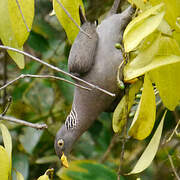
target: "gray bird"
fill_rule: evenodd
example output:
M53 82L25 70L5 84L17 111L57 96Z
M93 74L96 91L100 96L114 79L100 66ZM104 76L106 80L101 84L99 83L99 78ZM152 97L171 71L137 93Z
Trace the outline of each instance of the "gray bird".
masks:
M98 38L97 42L93 42L96 48L87 52L89 53L90 51L94 53L91 57L85 57L91 61L87 64L88 69L83 70L79 73L79 68L75 68L73 72L79 74L82 79L109 91L116 94L116 97L112 97L95 89L88 91L75 87L74 96L71 112L67 117L65 122L57 133L54 144L56 153L59 157L63 165L67 167L67 163L66 156L71 152L73 145L78 139L92 124L97 118L100 113L105 111L111 107L116 100L117 97L121 97L123 93L117 86L117 79L116 81L118 66L123 61L123 56L121 50L115 48L115 43L122 43L122 38L124 30L127 25L130 21L135 9L129 6L125 11L120 14L109 13L107 18L100 23L95 30L97 31L92 34L97 34ZM81 66L81 62L83 64L83 59L76 59L74 55L72 55L73 51L71 50L69 61L69 66L71 70L73 66L80 67L86 67L86 65ZM79 47L82 47L81 52L79 50L78 54L82 52L84 57L83 47L80 40L78 35L74 43L79 43ZM117 7L117 1L120 0L115 0L114 5L115 3ZM77 56L82 57L81 54ZM122 79L122 73L120 78ZM77 83L81 84L80 82Z
M76 76L82 76L86 73L89 72L94 63L95 58L94 58L97 47L98 39L98 35L96 31L96 25L95 23L91 23L87 21L85 16L83 14L81 7L79 9L79 13L82 26L81 25L81 29L83 29L84 32L83 33L81 30L78 34L71 48L70 53L68 60L68 69L70 73ZM85 32L90 36L88 36L84 33Z

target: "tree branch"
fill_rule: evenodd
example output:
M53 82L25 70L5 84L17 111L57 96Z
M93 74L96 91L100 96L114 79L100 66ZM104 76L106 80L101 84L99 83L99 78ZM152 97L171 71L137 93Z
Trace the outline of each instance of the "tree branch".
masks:
M115 94L103 89L98 86L92 84L88 82L73 75L60 69L59 68L45 62L40 59L29 54L20 50L10 47L6 46L0 45L0 48L3 49L10 50L24 55L36 61L37 62L38 62L52 69L68 76L69 76L74 79L87 85L94 89L97 89L102 92L106 94L114 97L115 95Z
M48 127L46 124L38 124L40 123L35 124L28 122L27 122L23 120L18 119L13 117L8 116L4 116L0 115L0 119L9 121L15 123L19 124L33 128L40 129L40 130L44 129Z
M50 78L64 81L75 86L83 89L88 90L90 91L91 89L80 85L75 83L63 78L50 75L39 75L25 74L21 74L21 75L11 81L10 81L6 84L4 86L0 87L0 91L5 88L14 83L20 79L27 78L25 77L36 78Z
M102 163L104 163L108 157L112 149L117 142L117 140L118 134L114 134L108 147L101 160L99 161Z
M178 122L176 125L176 126L173 131L169 137L166 141L165 143L167 143L171 140L174 135L174 133L175 135L180 124L180 118Z
M30 127L38 129L43 129L47 128L47 125L43 123L44 124L40 124L36 123L38 124L32 124L34 123L27 122L23 120L17 119L13 117L7 116L5 116L11 104L12 100L12 99L10 96L8 99L8 103L5 108L5 109L1 115L0 113L0 120L3 119L1 120L6 120L11 122L19 124Z
M10 96L8 99L8 101L5 108L4 109L4 110L1 115L3 116L6 115L7 112L10 106L12 101L12 97Z
M172 170L173 170L174 174L177 179L178 180L180 180L180 177L178 175L178 173L177 173L173 163L172 157L168 154L168 158L170 162Z

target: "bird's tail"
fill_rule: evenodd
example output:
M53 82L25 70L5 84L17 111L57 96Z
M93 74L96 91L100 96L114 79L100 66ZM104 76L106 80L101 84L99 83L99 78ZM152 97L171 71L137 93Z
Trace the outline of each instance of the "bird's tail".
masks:
M110 11L109 12L107 16L108 17L114 14L116 14L120 3L120 0L114 0L114 2L112 6Z

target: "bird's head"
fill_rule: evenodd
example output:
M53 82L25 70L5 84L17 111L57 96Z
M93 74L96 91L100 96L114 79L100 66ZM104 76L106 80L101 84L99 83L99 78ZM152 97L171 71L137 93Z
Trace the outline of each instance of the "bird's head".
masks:
M73 144L74 144L75 140L75 138L74 131L69 129L69 130L67 129L65 125L63 125L57 133L56 136L54 145L55 151L57 155L60 159L62 163L62 164L64 167L68 167L68 163L67 158L68 154L71 152Z

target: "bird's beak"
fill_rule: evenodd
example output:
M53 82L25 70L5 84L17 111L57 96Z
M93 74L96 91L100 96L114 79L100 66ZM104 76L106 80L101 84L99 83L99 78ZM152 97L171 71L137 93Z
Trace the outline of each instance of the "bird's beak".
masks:
M61 161L62 165L66 168L70 167L69 166L67 159L67 158L64 154L64 152L61 157Z

